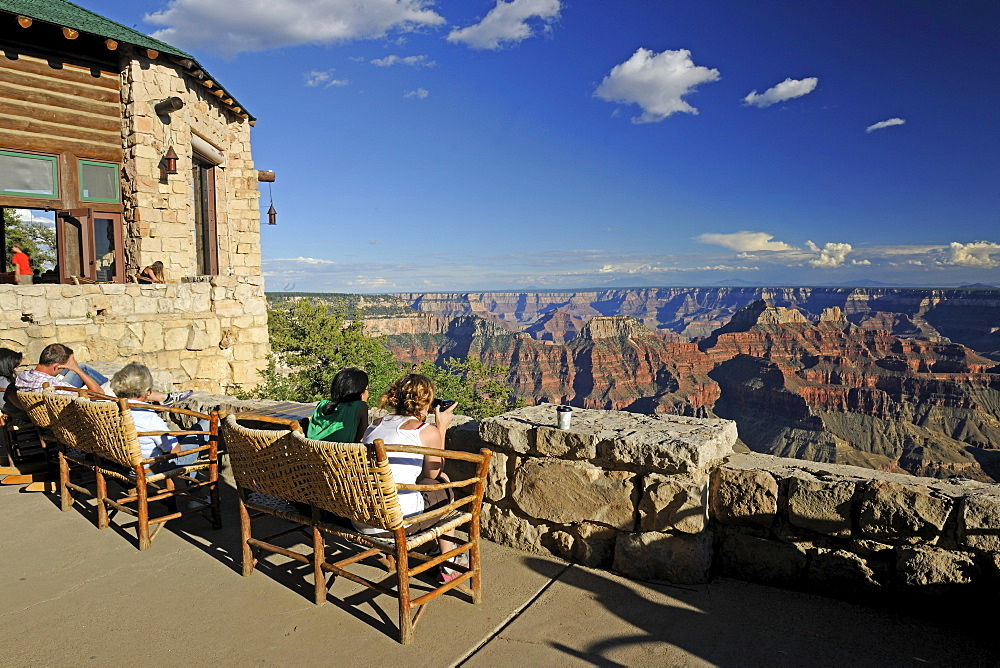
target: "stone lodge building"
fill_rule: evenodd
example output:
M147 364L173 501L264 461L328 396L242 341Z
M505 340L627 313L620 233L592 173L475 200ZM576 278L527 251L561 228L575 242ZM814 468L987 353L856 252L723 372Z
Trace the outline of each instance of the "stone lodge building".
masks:
M25 362L34 362L41 348L55 340L72 346L81 360L123 363L132 359L169 374L174 386L217 392L254 384L269 352L259 236L258 180L273 180L273 174L255 170L249 142L255 118L189 54L63 0L0 0L0 208L24 209L54 218L56 267L34 267L34 285L14 285L12 273L0 275L0 345L25 352ZM133 276L158 260L164 264L167 284L138 284ZM5 271L10 272L9 255L4 254ZM6 253L10 241L0 235Z

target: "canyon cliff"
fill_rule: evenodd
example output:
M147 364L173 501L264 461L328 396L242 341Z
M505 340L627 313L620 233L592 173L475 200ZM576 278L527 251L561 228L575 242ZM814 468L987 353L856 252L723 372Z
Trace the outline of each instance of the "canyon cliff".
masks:
M939 477L961 476L982 480L1000 479L1000 334L1000 291L833 288L660 288L652 289L559 292L396 295L406 316L365 317L371 331L385 334L398 359L416 360L471 356L510 368L509 381L518 396L532 403L564 403L582 407L723 417L737 421L742 445L753 451Z

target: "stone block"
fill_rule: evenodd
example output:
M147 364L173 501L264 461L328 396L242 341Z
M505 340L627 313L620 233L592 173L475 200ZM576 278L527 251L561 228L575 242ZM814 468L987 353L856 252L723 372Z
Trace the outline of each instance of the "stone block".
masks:
M653 474L646 476L644 493L639 505L640 516L640 528L644 531L664 531L672 529L691 534L702 532L707 527L707 475L702 473L668 476Z
M848 481L827 481L805 476L794 476L789 479L788 498L788 518L791 525L826 535L835 536L846 536L851 534L852 502L855 491L855 483Z
M579 459L594 459L597 454L597 439L591 435L542 426L537 428L535 443L535 449L539 454L552 457Z
M1000 496L989 494L974 494L964 498L961 503L959 530L959 539L961 544L975 549L996 552L1000 552Z
M249 362L240 362L232 364L232 374L231 376L232 382L244 387L252 387L261 381L260 374L260 368L257 364ZM228 380L226 376L217 376L219 381Z
M195 323L188 331L188 337L184 347L188 350L197 351L204 350L213 346L213 342L210 337L203 323Z
M892 481L874 480L869 482L862 494L860 517L860 530L868 535L879 540L901 543L936 542L951 510L953 502L950 498L936 496L928 487L920 485L905 485Z
M527 459L515 469L511 495L518 507L528 516L561 524L569 524L586 520L607 525L630 532L634 526L635 497L634 474L618 471L606 471L583 462L541 459Z
M163 328L160 322L148 321L143 323L143 336L142 351L145 353L154 353L164 350L164 345Z
M628 577L648 580L663 580L678 584L696 584L708 582L713 556L711 532L707 531L694 535L674 535L657 532L618 535L612 569Z
M727 420L689 418L680 416L635 414L622 411L607 411L575 408L570 432L588 438L571 447L582 448L591 438L597 445L596 462L608 468L638 468L667 473L677 473L701 469L731 452L737 437L735 423ZM529 452L536 444L536 434L543 427L555 428L556 424L555 406L550 403L522 408L482 422L481 430L484 440L518 452ZM570 446L565 438L546 447L553 453Z
M500 508L490 503L483 503L481 517L482 536L487 540L519 549L534 552L543 552L542 539L548 532L546 526L535 524L519 517L509 510Z
M197 360L197 369L194 377L200 380L227 381L233 377L233 371L228 361L220 356L211 356L209 357L202 357Z
M806 572L807 561L805 552L799 547L793 544L770 540L728 531L720 545L719 562L722 574L739 579L785 587L795 587L801 582Z
M537 429L533 423L526 419L518 417L512 413L505 414L480 421L479 426L480 437L486 442L496 446L501 449L525 454L534 449Z
M612 565L617 538L621 532L606 526L585 522L569 527L569 532L574 538L572 549L572 559L586 566L594 568L608 568Z
M170 351L175 350L186 349L190 334L188 327L174 327L167 327L164 331L164 349Z
M808 578L810 585L832 594L862 595L876 592L882 588L873 570L862 557L849 551L818 548L812 554L808 568Z
M966 585L973 582L977 574L974 558L971 553L946 550L941 548L921 546L898 547L896 563L897 573L900 584L906 587L930 587L931 591L951 585Z
M724 524L770 528L773 524L777 511L778 484L774 477L765 471L753 470L730 469L723 466L712 472L710 487L710 505L712 516Z
M500 451L494 451L491 456L485 491L485 498L493 503L501 500L506 497L508 482L508 456L504 453Z

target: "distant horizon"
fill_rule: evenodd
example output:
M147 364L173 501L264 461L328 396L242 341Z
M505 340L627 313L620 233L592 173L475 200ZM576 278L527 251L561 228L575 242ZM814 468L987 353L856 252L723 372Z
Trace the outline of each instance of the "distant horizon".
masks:
M1000 290L1000 286L985 284L940 285L808 285L804 284L684 285L670 285L622 286L599 286L564 288L482 289L422 290L400 290L385 292L363 292L308 290L265 290L266 294L308 295L313 294L328 295L389 296L401 294L457 294L480 293L550 293L573 292L631 291L665 289L712 289L716 288L737 289L853 289L930 290L958 290L983 291Z

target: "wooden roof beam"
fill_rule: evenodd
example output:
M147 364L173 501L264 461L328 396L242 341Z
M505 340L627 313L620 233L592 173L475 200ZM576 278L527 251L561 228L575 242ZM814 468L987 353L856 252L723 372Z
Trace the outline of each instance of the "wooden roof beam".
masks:
M79 32L71 28L63 26L62 28L62 32L65 38L69 40L74 40L78 38Z
M23 28L28 28L32 25L33 21L30 17L24 16L18 16L17 19L18 24Z
M151 60L156 60L159 56L160 55L158 51L151 49L147 49L146 52L147 57Z
M112 39L107 38L104 43L108 50L113 50L111 51L117 50L118 46L118 42Z

